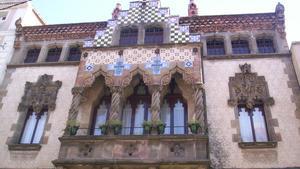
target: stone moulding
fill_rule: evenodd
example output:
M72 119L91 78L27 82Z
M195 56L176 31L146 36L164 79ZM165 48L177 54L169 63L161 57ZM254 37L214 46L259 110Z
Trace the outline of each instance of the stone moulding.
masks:
M239 147L245 149L254 149L269 148L273 148L277 147L277 142L271 141L269 142L241 142L239 143Z
M52 79L53 79L53 75L49 75L45 74L41 76L40 76L37 82L35 83L30 82L26 82L24 95L23 96L21 102L18 107L18 111L22 112L26 112L30 108L31 108L36 112L40 112L43 108L47 107L48 111L54 111L56 106L55 102L57 97L58 89L61 87L62 83L61 81L57 81L53 82Z
M275 100L271 97L270 97L268 89L267 84L264 77L262 76L257 76L257 73L252 73L251 70L251 65L246 63L244 65L240 65L241 73L237 73L236 72L235 77L230 77L229 82L230 99L228 100L228 104L231 106L236 106L241 103L246 105L247 108L251 108L258 102L262 102L267 105L273 105Z
M39 144L9 144L8 147L9 150L12 151L39 151L41 149L41 145Z

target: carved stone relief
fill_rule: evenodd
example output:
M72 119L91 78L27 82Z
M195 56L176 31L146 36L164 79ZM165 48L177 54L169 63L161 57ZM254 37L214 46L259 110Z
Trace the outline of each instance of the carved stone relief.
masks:
M247 108L252 108L256 102L261 102L267 105L272 105L274 104L274 100L271 96L270 98L267 84L264 77L262 76L257 76L257 73L252 73L251 70L251 65L246 63L244 65L240 65L241 73L237 73L236 72L235 77L230 77L229 82L230 99L228 100L228 104L232 106L236 106L240 103L244 103L245 104Z
M48 111L54 111L55 109L56 104L55 104L57 96L58 90L61 87L62 83L61 81L57 81L53 82L52 80L54 76L45 74L41 76L40 76L37 82L36 83L26 82L24 95L22 98L21 102L18 107L18 111L19 111L23 112L28 110L29 108L33 108L33 111L38 112L40 112L44 107L48 107Z
M185 150L184 146L183 146L179 143L175 143L171 146L170 151L175 157L184 157L185 155Z

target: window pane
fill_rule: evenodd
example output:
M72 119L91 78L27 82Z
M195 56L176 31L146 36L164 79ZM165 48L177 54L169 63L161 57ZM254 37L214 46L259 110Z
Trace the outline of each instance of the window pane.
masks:
M174 134L184 134L184 108L182 103L178 100L176 104L175 103L174 112Z
M223 55L225 54L224 43L223 41L219 40L209 40L211 41L207 41L207 49L208 55Z
M134 132L132 132L136 135L140 135L143 134L143 130L142 123L143 125L145 110L144 105L145 104L141 103L139 105L138 103L135 114L134 128Z
M123 29L120 34L119 46L120 45L133 45L137 44L138 33L138 29L134 28L126 28L128 29Z
M101 105L99 107L97 111L95 124L94 129L94 135L101 135L101 130L100 127L99 129L100 125L105 124L107 117L108 109L104 101L103 101Z
M26 57L24 61L24 63L35 63L37 61L40 51L40 49L31 49L29 50L28 51Z
M233 54L246 54L250 53L249 44L248 46L248 41L244 40L234 40L236 41L232 41L232 46Z
M253 113L253 119L255 134L257 143L258 142L264 142L268 141L266 125L264 115L263 117L263 112L257 107L255 107Z
M161 112L161 116L162 122L166 124L165 133L166 134L170 134L170 130L171 126L170 121L171 116L170 115L171 113L169 104L165 101L163 105L162 104Z
M144 43L147 44L159 44L163 43L163 29L159 27L150 27L152 28L147 28L145 31L145 36Z
M242 142L252 142L254 141L253 136L251 125L251 122L249 114L246 110L245 108L241 108L239 111L239 116L240 130L241 134Z
M260 54L261 53L274 53L275 51L273 43L273 40L271 39L257 39L257 46Z
M122 130L122 134L124 135L128 135L130 134L131 124L132 109L130 104L128 103L127 103L123 111L122 122L122 126L123 126Z
M53 49L49 49L46 60L46 62L57 62L59 60L62 49L63 48L51 48Z
M41 140L42 135L44 131L45 123L46 125L47 116L47 112L44 112L41 116L39 120L38 121L37 127L35 133L33 141L34 144L39 144Z
M81 56L81 51L79 47L72 47L69 52L68 62L69 61L79 61Z
M33 112L29 117L26 122L25 127L23 131L22 137L20 143L23 144L30 144L31 142L31 141L33 134L35 126L37 121L37 117L35 112Z

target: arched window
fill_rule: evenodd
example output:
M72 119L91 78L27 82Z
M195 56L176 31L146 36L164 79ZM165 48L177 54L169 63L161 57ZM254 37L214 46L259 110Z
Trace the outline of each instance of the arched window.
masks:
M163 28L159 27L150 27L145 30L145 34L144 43L147 44L159 44L163 43Z
M27 115L25 123L23 129L20 141L21 144L39 144L41 140L44 130L47 119L47 110L45 109L40 112L34 112L33 110L29 110Z
M257 45L259 53L275 53L275 49L274 47L273 40L269 38L260 38L258 39L257 40Z
M81 56L81 50L79 46L73 46L75 47L71 47L69 51L69 55L67 60L70 61L79 61Z
M171 81L167 95L164 97L163 104L161 108L161 119L166 125L165 134L186 134L187 132L187 106L186 102L182 96L181 92L176 83L174 77Z
M26 57L24 61L24 63L35 63L38 59L39 54L41 49L39 48L32 48L34 49L29 49L27 53Z
M62 52L62 48L56 47L57 48L53 48L49 49L46 60L46 62L57 62L59 60L61 52Z
M110 92L108 88L105 89L105 93L104 95L101 99L98 105L95 107L93 117L91 132L91 135L102 135L101 131L100 126L106 123L106 122L109 118L109 112L110 108L111 96Z
M148 87L146 86L142 80L140 80L139 84L135 87L132 95L128 97L123 112L122 119L122 123L123 127L122 132L123 135L131 135L129 134L137 135L141 135L144 133L142 123L143 125L143 122L151 119L150 105L151 103L151 96L148 91Z
M224 44L223 40L219 39L211 39L213 40L208 40L207 43L207 51L208 55L225 55L225 51Z
M119 44L121 46L131 45L135 45L137 44L138 36L138 29L136 28L123 28L120 33L120 37Z
M234 40L230 43L232 43L232 48L233 54L249 54L250 52L249 45L247 40Z

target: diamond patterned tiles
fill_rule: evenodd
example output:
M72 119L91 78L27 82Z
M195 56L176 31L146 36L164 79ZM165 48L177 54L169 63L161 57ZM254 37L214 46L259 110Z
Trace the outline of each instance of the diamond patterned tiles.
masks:
M149 63L153 60L151 59L156 56L155 51L157 49L140 48L136 48L138 49L126 49L123 51L123 55L124 61L125 62L129 64L140 64ZM161 49L160 52L160 58L166 62L181 61L183 62L187 60L192 61L194 61L194 56L192 52L192 48L182 47L177 47L175 48L169 48ZM98 52L91 51L89 52L89 56L86 62L86 64L102 65L109 64L114 64L117 60L119 58L118 51L114 50L108 50L106 51L96 51Z

